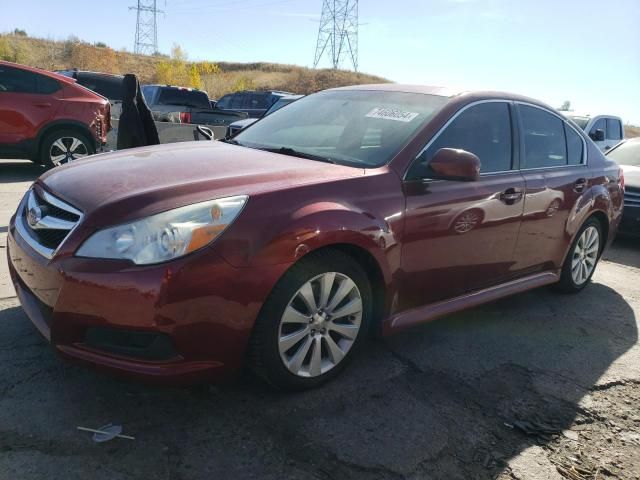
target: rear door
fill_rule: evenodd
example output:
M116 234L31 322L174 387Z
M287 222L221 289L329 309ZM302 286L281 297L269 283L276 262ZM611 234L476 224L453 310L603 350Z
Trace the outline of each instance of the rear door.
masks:
M475 103L460 111L427 146L408 171L404 186L406 197L406 215L402 254L403 278L399 302L401 308L410 308L453 297L506 281L513 276L513 257L523 210L524 181L517 167L517 144L514 140L511 102L496 100ZM475 182L432 180L428 178L428 163L438 150L446 147L464 149L477 155L482 163L480 180Z
M571 217L576 213L578 204L584 192L588 191L590 178L586 164L586 144L583 138L574 127L558 114L534 105L519 103L517 107L521 134L521 170L525 180L526 190L522 223L515 256L517 262L516 268L524 273L555 269L560 268L569 236L567 225Z
M41 127L53 118L60 104L58 94L61 89L60 83L52 78L28 71L0 64L0 144L7 145L13 145L35 138Z

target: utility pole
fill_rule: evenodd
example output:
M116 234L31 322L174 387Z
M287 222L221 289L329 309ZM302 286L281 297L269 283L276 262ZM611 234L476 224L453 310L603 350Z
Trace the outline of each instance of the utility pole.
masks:
M321 17L314 60L315 69L325 54L330 57L332 68L339 69L345 56L355 71L358 72L358 0L323 0L322 12Z
M128 8L137 11L137 17L134 50L135 54L141 54L154 55L158 50L157 25L157 13L165 13L157 9L156 0L138 0L137 5Z

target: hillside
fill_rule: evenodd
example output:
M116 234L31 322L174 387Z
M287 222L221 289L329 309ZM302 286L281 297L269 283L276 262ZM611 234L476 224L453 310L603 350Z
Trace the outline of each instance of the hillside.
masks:
M72 37L65 41L55 41L29 37L23 34L0 34L0 59L12 61L51 70L75 68L113 73L136 73L143 83L161 82L164 78L159 72L159 66L169 64L170 69L176 59L164 55L152 56L138 55L125 51L116 51L103 44L89 44ZM322 89L353 84L389 82L383 78L355 72L325 69L316 70L297 66L267 63L253 63L247 64L222 62L217 64L214 74L203 73L198 86L208 91L210 97L217 98L231 91L246 89L274 89L306 94ZM186 73L192 67L205 64L209 67L214 64L207 62L189 62L181 49L177 47L179 54L178 62L184 64Z

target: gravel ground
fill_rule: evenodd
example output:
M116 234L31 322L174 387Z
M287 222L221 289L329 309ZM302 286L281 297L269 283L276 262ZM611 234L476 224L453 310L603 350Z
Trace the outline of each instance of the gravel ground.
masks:
M60 360L27 320L15 299L0 299L0 479L243 479L248 478L363 479L640 479L640 348L638 344L638 319L640 315L640 247L637 242L618 241L599 266L593 282L580 295L564 296L543 288L458 314L383 340L371 340L340 378L320 389L293 395L274 392L245 372L230 384L182 389L154 388L113 378ZM91 434L78 431L76 426L97 427L111 422L124 425L124 433L135 437L134 441L118 439L102 444L92 443Z

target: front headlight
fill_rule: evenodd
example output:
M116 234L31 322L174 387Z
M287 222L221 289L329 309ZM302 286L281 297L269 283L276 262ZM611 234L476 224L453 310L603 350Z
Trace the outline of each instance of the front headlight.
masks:
M249 198L244 195L218 199L191 205L153 215L137 221L108 228L98 231L82 244L75 255L82 257L117 259L128 259L139 265L159 263L177 258L206 246L218 237L234 220L240 213Z

